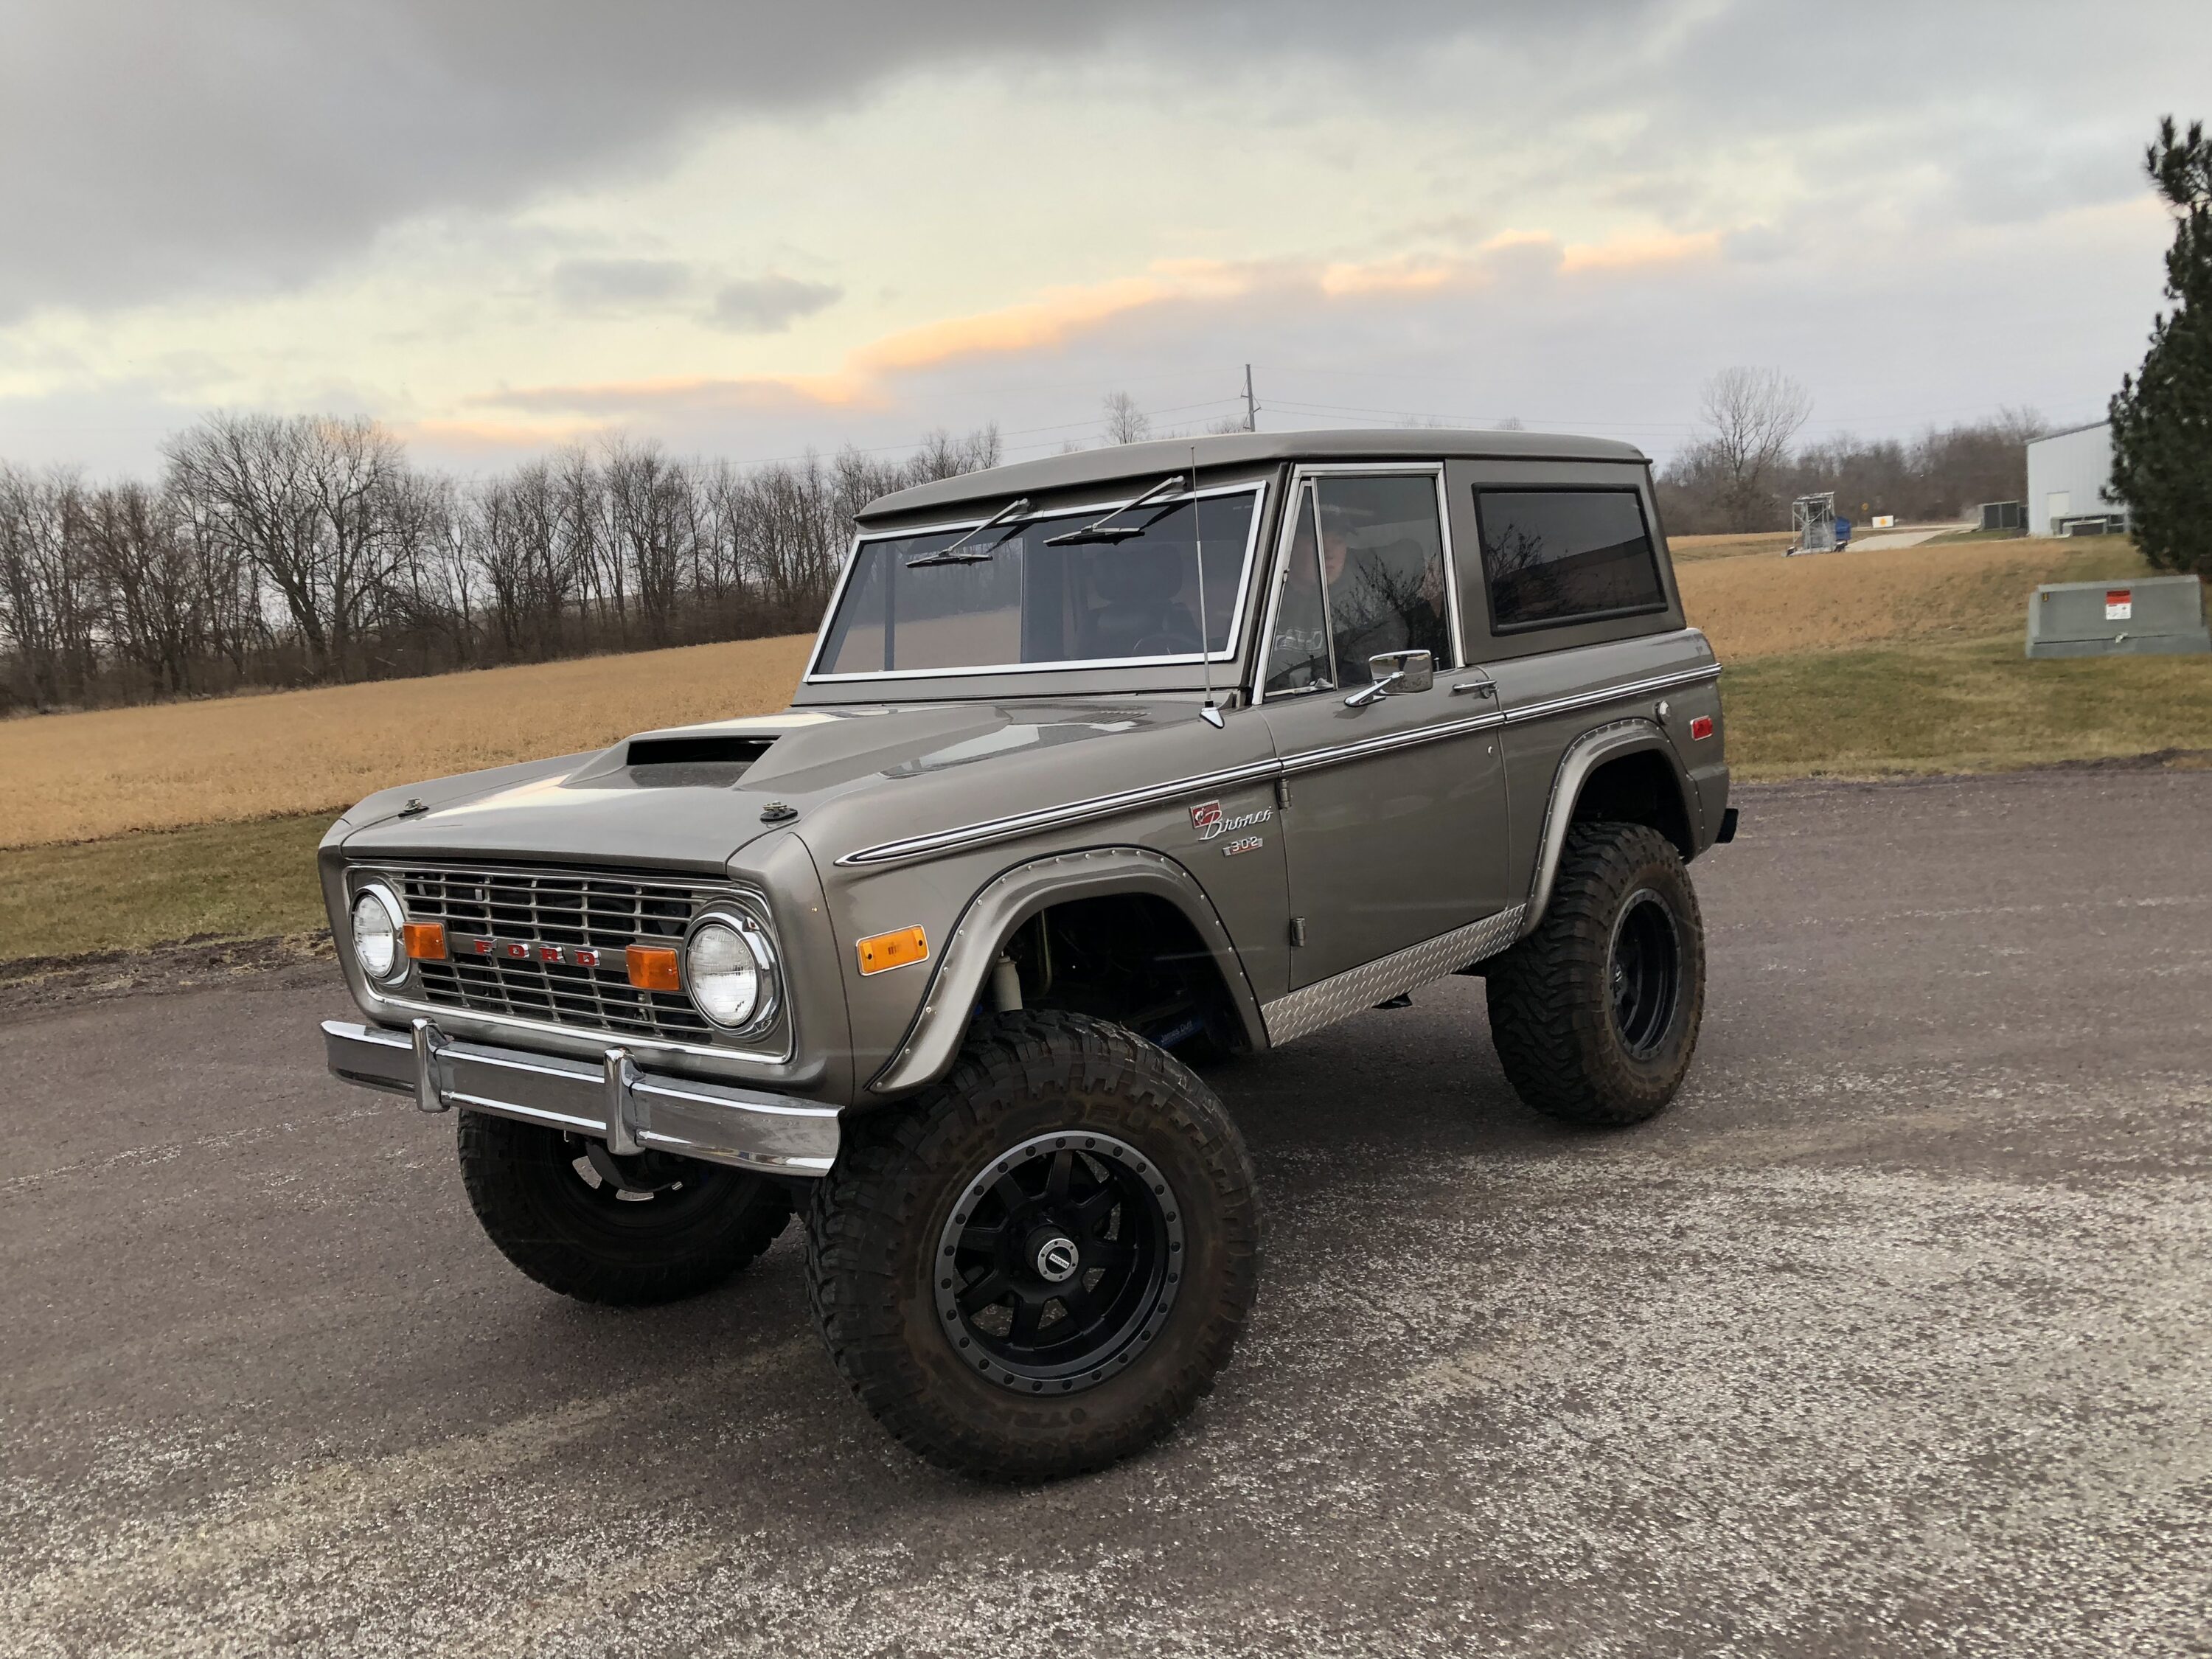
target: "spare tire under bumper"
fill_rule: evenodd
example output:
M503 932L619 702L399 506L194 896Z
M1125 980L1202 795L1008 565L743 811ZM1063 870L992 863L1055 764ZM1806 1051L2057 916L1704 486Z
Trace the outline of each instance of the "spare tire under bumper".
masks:
M457 1106L605 1140L617 1155L653 1150L783 1176L819 1177L831 1168L840 1146L839 1108L821 1103L642 1070L627 1048L610 1046L599 1066L580 1060L449 1039L429 1020L416 1019L408 1033L349 1021L325 1021L322 1026L330 1071L348 1082L412 1097L425 1112Z

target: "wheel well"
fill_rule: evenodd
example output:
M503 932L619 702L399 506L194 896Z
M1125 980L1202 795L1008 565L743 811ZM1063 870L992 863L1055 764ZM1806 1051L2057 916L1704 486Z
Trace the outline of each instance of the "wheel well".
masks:
M1585 780L1570 822L1610 821L1644 823L1668 836L1686 860L1695 856L1697 849L1692 823L1678 778L1664 757L1655 750L1643 750L1605 763Z
M1060 1009L1113 1021L1170 1050L1209 1046L1228 1053L1249 1046L1222 968L1190 921L1173 902L1155 894L1121 893L1071 900L1048 908L1018 927L1006 946L1020 974L1024 1006Z

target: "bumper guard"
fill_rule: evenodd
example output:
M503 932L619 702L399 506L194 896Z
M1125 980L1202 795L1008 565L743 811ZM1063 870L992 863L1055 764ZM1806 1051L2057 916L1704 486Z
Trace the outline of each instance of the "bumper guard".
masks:
M812 1102L641 1071L624 1048L610 1047L598 1068L584 1061L449 1039L428 1019L416 1018L410 1034L345 1021L325 1021L323 1026L329 1069L343 1081L412 1097L423 1112L440 1112L455 1105L605 1139L617 1156L652 1149L785 1176L820 1176L831 1168L839 1146L838 1109Z

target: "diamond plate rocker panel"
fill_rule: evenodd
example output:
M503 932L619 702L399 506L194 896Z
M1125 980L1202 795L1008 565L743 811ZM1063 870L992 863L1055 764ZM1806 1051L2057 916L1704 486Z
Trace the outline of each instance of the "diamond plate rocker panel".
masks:
M1498 952L1515 942L1527 907L1516 904L1497 914L1308 986L1265 1005L1262 1013L1271 1046L1279 1046Z

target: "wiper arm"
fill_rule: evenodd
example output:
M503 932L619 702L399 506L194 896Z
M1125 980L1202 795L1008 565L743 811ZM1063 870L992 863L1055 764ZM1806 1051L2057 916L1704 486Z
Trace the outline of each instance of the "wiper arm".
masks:
M1021 497L1011 501L990 518L975 527L947 547L934 553L907 561L906 568L912 568L945 564L963 564L989 561L994 556L984 548L964 553L959 550L982 532L1026 513L1031 506L1030 498Z
M1132 502L1112 509L1088 526L1044 540L1043 546L1058 546L1117 543L1146 534L1146 527L1132 526L1110 526L1109 521L1121 514L1151 503L1169 491L1182 489L1186 483L1182 474L1170 475Z

